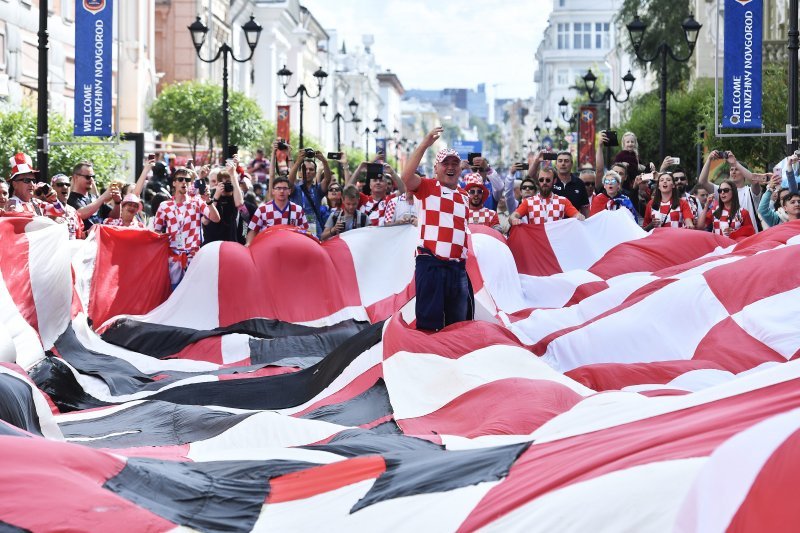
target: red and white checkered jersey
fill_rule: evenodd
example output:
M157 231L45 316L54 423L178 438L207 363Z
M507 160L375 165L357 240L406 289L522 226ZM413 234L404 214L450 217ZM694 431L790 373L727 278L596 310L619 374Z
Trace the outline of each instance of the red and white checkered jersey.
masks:
M277 207L274 201L266 203L260 205L255 212L248 226L249 230L255 230L260 231L268 227L279 225L292 225L308 231L309 225L306 217L303 208L299 205L290 201L283 210Z
M746 209L739 209L735 216L731 218L728 210L723 208L718 219L714 214L716 210L711 215L713 219L713 232L719 235L724 235L723 229L730 228L732 234L745 226L750 226L752 229L752 223L750 219L749 214Z
M144 225L141 221L136 218L133 218L129 226L125 226L122 218L106 218L102 223L103 225L107 225L111 226L132 228L139 229L145 229Z
M533 224L540 224L560 220L569 217L573 217L580 213L567 198L554 194L550 194L546 199L538 193L523 200L515 211L522 217L527 216L528 223Z
M11 212L31 214L37 216L60 217L64 216L65 212L63 204L59 201L51 204L32 197L30 201L26 202L16 196L12 196L8 201L6 207L6 211Z
M653 200L649 201L645 210L645 214L644 225L647 226L657 217L661 220L663 228L668 226L678 228L686 226L686 220L693 220L691 209L687 201L681 198L678 207L674 208L671 207L671 202L661 202L660 206L658 210L654 209L652 204Z
M420 234L419 246L425 248L439 258L449 260L465 260L467 256L467 222L469 201L465 192L460 189L452 189L442 186L437 179L422 178L420 185L413 193L421 202L421 207L419 220Z
M186 251L190 256L198 251L202 243L202 216L208 217L210 212L209 206L198 196L190 196L183 202L179 204L173 199L162 202L159 207L154 219L153 227L156 232L163 232L169 235L170 241L170 248L177 251Z
M470 208L469 219L469 224L477 224L492 227L500 225L499 218L496 211L489 209L486 207L481 207L480 209L474 210Z
M385 223L385 216L387 207L391 200L396 197L396 193L387 194L382 200L376 200L369 196L359 192L360 197L359 202L359 210L367 216L369 221L369 225L374 226L383 226Z

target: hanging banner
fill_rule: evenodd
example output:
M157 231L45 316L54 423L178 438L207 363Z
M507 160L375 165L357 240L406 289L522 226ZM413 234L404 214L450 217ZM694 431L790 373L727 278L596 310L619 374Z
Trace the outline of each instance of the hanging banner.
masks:
M279 139L283 139L286 143L290 142L290 105L277 105L277 119L276 134Z
M762 46L763 0L725 0L724 25L724 68L723 91L723 117L722 126L728 128L762 128Z
M112 61L113 39L113 0L75 0L75 81L74 114L74 136L112 136Z
M578 156L578 161L577 168L586 163L590 163L594 168L595 164L595 147L596 125L596 113L594 108L590 106L581 106L579 113L580 118L579 123Z

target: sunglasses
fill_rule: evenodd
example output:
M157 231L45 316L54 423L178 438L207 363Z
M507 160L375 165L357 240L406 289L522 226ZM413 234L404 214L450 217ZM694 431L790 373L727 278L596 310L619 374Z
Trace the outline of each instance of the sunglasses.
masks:
M329 192L341 192L342 189L338 188L331 188L330 187Z
M673 176L676 181L688 181L688 178L685 176Z
M553 180L549 178L540 178L538 179L539 183L549 183Z
M617 183L617 180L613 179L603 179L603 183L604 185L608 185Z
M483 193L484 192L480 189L475 188L471 189L468 192L469 195L482 195Z
M594 186L594 183L584 183L584 185L586 188L590 188ZM605 184L605 181L604 182Z
M728 188L719 188L718 191L720 194L725 193L731 193L732 191L732 189Z
M77 175L85 178L90 180L95 178L95 175L93 174L94 175L77 174Z
M536 188L533 186L521 186L521 190L533 190Z
M69 187L69 183L59 182L52 184L56 187Z
M174 178L174 181L179 182L188 182L192 180L188 177L180 176Z
M24 178L20 179L12 180L18 183L30 184L36 182L36 180L32 178Z

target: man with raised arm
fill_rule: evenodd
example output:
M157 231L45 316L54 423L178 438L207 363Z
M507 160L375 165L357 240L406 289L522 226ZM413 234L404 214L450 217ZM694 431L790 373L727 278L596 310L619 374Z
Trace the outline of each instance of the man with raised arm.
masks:
M437 127L427 134L411 156L403 171L402 180L407 190L420 200L419 226L420 236L417 249L415 274L416 292L416 328L422 330L437 331L453 323L472 319L474 308L472 289L466 272L467 244L467 220L469 209L469 200L464 191L458 188L461 159L455 150L446 148L439 151L436 156L434 169L435 179L422 178L413 171L419 166L426 151L433 145L443 132L443 127Z

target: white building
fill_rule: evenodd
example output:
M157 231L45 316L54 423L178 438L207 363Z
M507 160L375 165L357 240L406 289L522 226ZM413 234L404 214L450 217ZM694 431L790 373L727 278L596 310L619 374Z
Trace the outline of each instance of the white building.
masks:
M537 88L534 104L533 115L543 121L548 116L553 120L554 126L559 122L563 124L558 104L563 97L570 102L577 94L573 87L578 83L583 84L582 78L590 68L604 86L608 86L622 97L625 93L620 77L627 71L623 56L615 60L616 54L611 54L617 45L618 31L613 21L621 5L621 0L554 0L548 26L536 51L537 69L534 75L534 82Z

